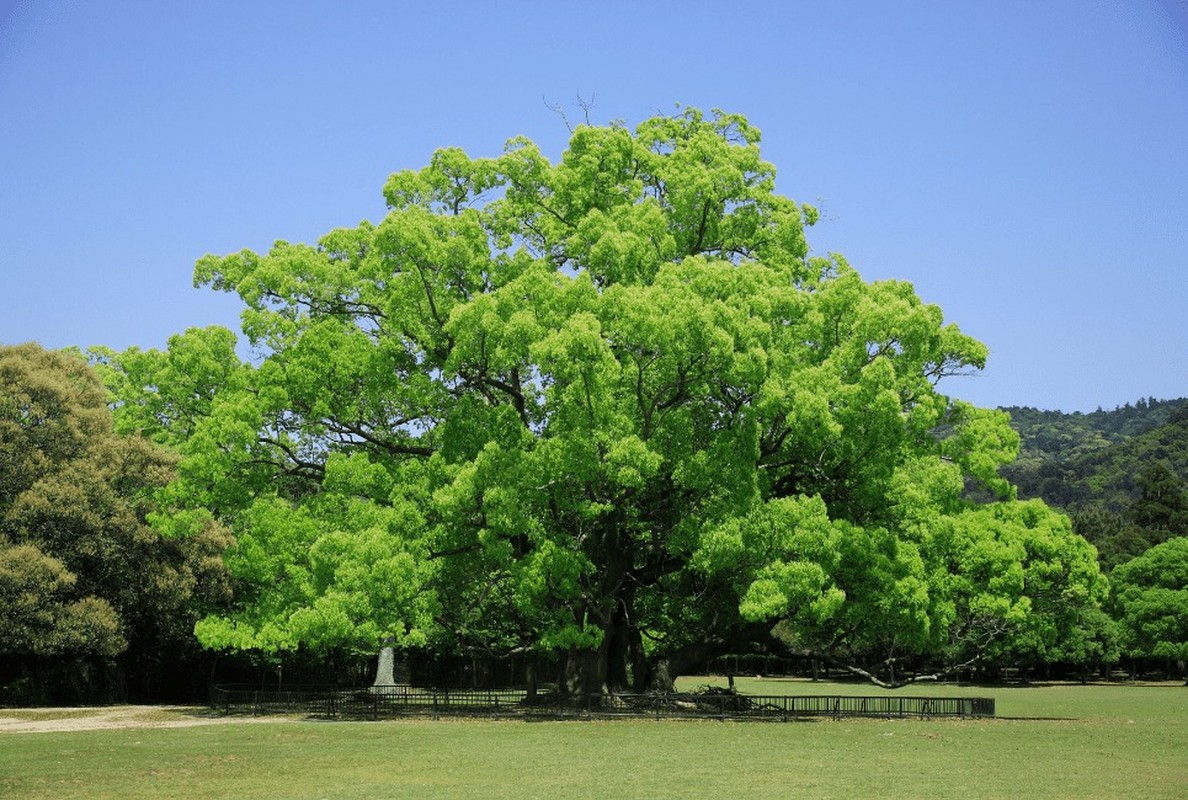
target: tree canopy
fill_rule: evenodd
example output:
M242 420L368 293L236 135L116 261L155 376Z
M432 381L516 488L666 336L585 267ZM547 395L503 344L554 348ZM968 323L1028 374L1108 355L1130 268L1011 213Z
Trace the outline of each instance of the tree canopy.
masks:
M199 599L215 600L224 595L228 586L220 554L230 539L216 524L185 539L165 540L149 526L154 493L172 479L176 457L141 437L115 434L104 385L79 354L46 351L34 344L0 347L0 654L10 668L44 657L126 657L148 662L188 645ZM144 678L151 667L141 662L128 671L131 682Z
M1154 546L1141 555L1115 568L1111 574L1115 602L1119 609L1124 645L1131 655L1174 659L1182 662L1188 659L1188 537L1176 537Z
M109 380L118 397L117 426L144 432L183 455L161 526L181 533L220 519L236 532L226 561L238 584L235 609L200 621L195 632L208 647L278 651L348 646L371 652L388 635L400 645L469 652L561 654L566 689L583 692L669 685L676 674L726 649L770 645L829 658L875 680L896 684L912 661L954 668L1015 635L1023 648L1059 647L1076 610L1096 608L1106 592L1092 549L1040 501L1020 503L997 471L1019 448L1007 415L950 399L937 391L938 380L983 368L988 351L900 281L865 282L841 255L813 255L804 234L818 213L775 192L775 168L761 158L758 131L739 115L688 110L638 125L579 126L555 164L527 139L512 139L498 158L472 158L457 148L438 150L424 169L396 172L385 183L385 219L329 232L313 246L279 241L266 253L246 251L199 260L194 281L243 299L243 331L258 357L241 364L228 331L194 329L173 339L168 350L111 354ZM965 498L967 486L978 486L996 501L977 506Z

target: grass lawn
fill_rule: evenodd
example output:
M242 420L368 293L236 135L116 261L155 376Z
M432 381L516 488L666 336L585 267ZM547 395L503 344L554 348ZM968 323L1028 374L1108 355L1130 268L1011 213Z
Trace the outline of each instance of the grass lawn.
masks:
M1188 688L1169 686L1050 686L1023 688L933 687L907 690L915 694L996 696L1000 719L973 721L857 720L786 723L691 721L528 722L471 720L355 722L296 721L164 729L149 728L61 733L9 733L0 735L0 798L384 798L398 797L585 798L659 797L954 798L1188 798ZM873 687L795 681L738 679L739 690L760 694L874 694ZM688 679L682 689L706 683L711 679Z

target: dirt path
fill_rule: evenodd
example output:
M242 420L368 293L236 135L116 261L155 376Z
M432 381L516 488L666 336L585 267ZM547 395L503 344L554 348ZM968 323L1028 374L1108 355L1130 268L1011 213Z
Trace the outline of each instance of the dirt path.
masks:
M68 732L75 731L143 728L174 728L207 725L291 721L299 718L291 716L226 716L204 707L184 706L141 706L126 705L106 707L65 708L0 709L0 733Z

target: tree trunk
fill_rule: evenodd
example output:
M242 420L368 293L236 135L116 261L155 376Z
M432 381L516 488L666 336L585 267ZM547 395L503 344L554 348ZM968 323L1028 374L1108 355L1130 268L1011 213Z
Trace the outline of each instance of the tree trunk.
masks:
M653 691L670 692L675 691L675 680L682 675L690 674L697 668L703 665L722 650L722 642L712 641L701 641L684 646L663 657L653 661L648 688Z
M607 643L605 637L603 643L598 649L587 650L571 649L567 656L564 677L564 692L570 697L584 701L592 697L610 693L607 684Z
M771 623L748 623L721 636L710 631L703 639L683 646L653 661L648 686L651 691L673 692L676 678L682 675L688 675L701 668L713 658L742 649L753 649L760 645L771 646Z
M625 618L617 613L611 627L603 634L606 645L606 675L605 684L611 693L624 691L631 687L628 666L631 644L630 631Z
M525 673L527 700L530 703L535 702L537 695L537 689L536 666L533 657L529 656L526 666L526 675Z
M632 628L630 632L630 655L632 671L632 679L631 686L634 691L645 691L650 684L652 666L643 648L642 635L638 629Z
M603 625L602 641L598 648L589 650L570 650L567 656L564 678L564 692L571 696L585 699L629 690L632 686L629 662L642 646L638 643L639 635L629 624L624 602L617 605L619 611L606 615L610 620Z

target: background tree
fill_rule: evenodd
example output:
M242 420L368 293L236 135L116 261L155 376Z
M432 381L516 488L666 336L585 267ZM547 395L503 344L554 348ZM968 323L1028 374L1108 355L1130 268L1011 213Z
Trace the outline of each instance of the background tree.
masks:
M1154 543L1160 543L1170 538L1188 536L1188 491L1183 480L1165 463L1155 462L1145 467L1136 479L1141 494L1131 507L1130 514L1132 523L1145 531Z
M1124 645L1131 656L1164 658L1176 661L1182 674L1188 657L1188 538L1177 537L1155 546L1136 558L1118 566L1111 574L1114 601L1117 607Z
M81 700L123 696L128 691L141 698L165 680L179 653L193 652L191 632L198 599L218 599L227 587L220 553L230 540L217 524L188 539L165 540L148 526L155 491L168 484L173 475L175 457L138 436L115 435L103 385L81 357L28 345L0 348L0 591L9 602L0 603L0 626L7 632L0 641L6 655L5 678L53 670L42 657L57 656L60 663L82 669L72 677ZM104 665L117 655L121 672L108 681ZM86 697L88 681L96 694Z
M1152 545L1147 533L1128 520L1127 514L1109 510L1100 503L1091 503L1072 514L1074 530L1096 547L1103 570L1108 570L1139 555Z
M110 657L122 651L126 646L119 619L109 603L93 595L73 600L76 579L59 560L46 555L38 547L28 544L0 546L0 599L5 609L0 618L0 641L4 656L56 656L76 654Z
M774 192L775 169L759 157L759 134L742 116L692 110L644 121L636 128L579 126L555 165L526 139L513 139L498 159L472 159L458 149L439 150L423 170L395 173L383 190L390 209L383 222L332 231L313 246L277 242L266 255L248 251L198 262L195 282L240 295L245 335L262 356L254 366L231 364L224 345L218 367L170 377L189 351L213 352L221 332L191 333L136 365L114 362L130 426L178 444L184 457L171 493L182 529L211 514L237 532L227 561L240 586L234 612L203 619L196 632L207 646L277 651L345 646L374 651L381 638L460 651L554 653L565 657L564 688L576 693L670 684L678 673L727 648L770 644L777 624L812 649L891 683L903 658L967 660L1030 617L1033 588L1095 604L1101 589L1067 525L1040 505L1018 506L997 470L1019 446L1006 416L950 401L935 390L938 379L982 367L987 353L902 282L865 283L840 256L811 257L803 232L817 213ZM1000 499L989 509L974 509L962 496L968 482Z

